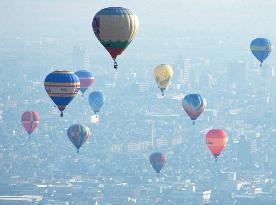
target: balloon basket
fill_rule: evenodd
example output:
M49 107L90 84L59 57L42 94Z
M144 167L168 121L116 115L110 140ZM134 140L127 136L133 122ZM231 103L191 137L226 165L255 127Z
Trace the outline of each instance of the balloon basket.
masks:
M114 61L114 69L117 70L118 69L118 65L116 61Z
M91 118L91 123L95 124L99 123L99 115L95 114L96 115L92 115Z

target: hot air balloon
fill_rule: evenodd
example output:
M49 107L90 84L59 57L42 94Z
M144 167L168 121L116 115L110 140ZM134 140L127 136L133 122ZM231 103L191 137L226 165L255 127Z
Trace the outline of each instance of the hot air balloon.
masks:
M23 113L21 117L21 121L23 126L28 133L30 135L37 127L39 123L39 118L40 120L38 112L32 111L27 111Z
M263 61L267 58L272 50L272 46L271 42L267 39L263 38L256 38L251 42L250 47L251 51L253 54L260 62L261 63L260 66L262 66Z
M228 141L228 137L226 132L224 130L218 129L213 129L209 131L208 132L206 135L206 143L208 147L208 148L214 156L217 161L217 159L218 155L219 156L226 146Z
M205 99L203 98L198 94L190 94L188 95L187 95L183 98L182 103L183 108L188 115L191 119L192 121L193 119L193 124L195 124L195 121L200 115L204 110L205 109L207 104Z
M100 42L106 49L110 54L114 62L114 68L117 69L117 64L116 60L117 56L121 54L124 51L134 38L139 28L139 22L137 16L130 10L125 8L119 7L109 7L103 9L96 13L93 19L92 26L94 33Z
M81 91L83 95L88 88L89 87L94 83L95 77L95 73L87 71L88 70L78 70L80 71L76 71L75 74L79 77L80 83L80 91Z
M159 175L161 170L164 166L166 161L167 160L165 155L159 152L154 152L156 153L151 154L150 158L150 162L154 170L156 171L157 175Z
M104 103L104 100L102 92L98 91L94 91L90 93L89 98L89 103L95 114L97 114L100 110Z
M70 71L55 71L49 74L48 74L45 80L44 85L46 91L49 96L57 106L58 108L61 112L60 116L63 117L63 111L66 107L72 100L77 94L80 88L80 81L77 75Z
M80 124L74 124L69 127L67 131L67 135L70 140L77 149L77 153L79 153L79 151L80 147L84 144L89 137L90 135L90 129L87 127Z
M160 64L154 69L154 73L155 79L159 89L161 90L162 96L164 96L164 92L167 88L169 85L173 74L173 70L171 66L167 64Z

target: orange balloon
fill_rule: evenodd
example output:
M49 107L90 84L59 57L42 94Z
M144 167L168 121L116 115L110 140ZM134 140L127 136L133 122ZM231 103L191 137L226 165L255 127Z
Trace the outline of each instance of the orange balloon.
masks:
M206 135L206 143L208 147L208 148L212 153L216 159L219 156L226 146L228 141L228 137L226 132L224 130L218 129L213 129L209 131L208 132Z

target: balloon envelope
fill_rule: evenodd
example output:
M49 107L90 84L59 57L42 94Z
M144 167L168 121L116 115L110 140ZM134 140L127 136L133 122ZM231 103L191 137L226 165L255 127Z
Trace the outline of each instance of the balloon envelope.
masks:
M153 153L150 157L150 162L152 166L156 172L156 173L160 173L161 169L164 167L166 160L166 156L163 154L159 152L155 152L157 153Z
M90 135L90 129L88 127L78 124L74 124L69 127L67 131L67 135L70 140L77 149L78 150L85 142L89 137Z
M88 70L78 70L80 71L76 71L75 74L79 77L80 83L80 91L83 93L94 83L95 79L95 73L87 71Z
M70 71L55 71L49 74L48 74L45 80L44 85L46 91L49 96L57 106L58 108L61 112L61 117L63 111L66 107L72 100L77 94L80 88L80 83L79 79L77 75Z
M169 85L173 74L173 70L171 66L167 64L160 64L154 69L154 73L155 79L159 89L161 90L162 94L163 96L164 94L164 90L166 90Z
M121 54L131 42L134 38L139 28L139 22L137 16L130 10L126 8L120 7L109 7L103 9L96 13L93 19L92 26L94 33L98 39L110 54L115 62L116 57Z
M94 91L90 93L89 97L88 101L89 99L89 103L94 112L97 113L99 112L104 103L104 100L102 92L98 91Z
M206 135L206 143L208 147L208 148L214 156L216 158L219 156L226 146L228 141L228 137L226 132L224 130L218 129L213 129L209 131L208 132Z
M263 62L266 58L267 58L272 50L272 46L271 42L267 39L263 38L256 38L251 42L250 47L251 51L256 58L261 62L261 66Z
M206 104L207 104L205 99L203 98L198 94L191 94L187 95L183 98L182 103L183 108L188 115L191 119L192 120L196 120L204 110L206 108Z
M32 111L27 111L22 114L21 119L22 125L28 133L30 135L37 127L39 123L39 119L40 120L38 112Z

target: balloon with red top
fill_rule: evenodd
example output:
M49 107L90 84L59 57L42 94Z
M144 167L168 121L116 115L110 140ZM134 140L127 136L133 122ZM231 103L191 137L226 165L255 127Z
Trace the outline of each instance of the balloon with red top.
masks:
M38 112L32 111L27 111L22 114L21 119L22 125L28 133L30 136L31 134L37 127L39 123L40 118Z
M219 156L226 146L228 141L228 137L226 132L224 130L220 129L213 129L209 131L208 132L206 135L206 143L208 147L208 148L214 156L217 161L217 159L218 155Z

